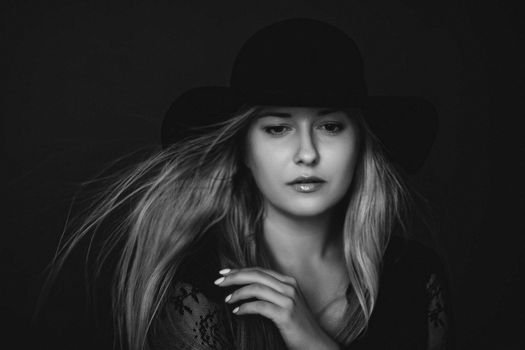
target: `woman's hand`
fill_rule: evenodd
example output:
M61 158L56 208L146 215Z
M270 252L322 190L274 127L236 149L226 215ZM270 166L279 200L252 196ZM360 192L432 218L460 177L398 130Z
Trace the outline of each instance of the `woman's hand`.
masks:
M339 349L338 344L324 332L318 324L307 305L296 281L293 277L283 275L274 271L257 267L231 270L227 269L219 271L223 276L214 282L221 287L240 284L244 286L236 290L224 300L230 304L246 299L255 298L259 300L243 303L233 310L236 315L249 314L259 314L272 320L279 330L289 350L304 350Z

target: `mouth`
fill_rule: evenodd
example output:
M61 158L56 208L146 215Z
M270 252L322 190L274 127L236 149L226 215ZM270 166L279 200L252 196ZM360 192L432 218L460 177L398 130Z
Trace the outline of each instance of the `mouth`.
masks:
M286 184L291 186L298 192L304 193L308 193L316 191L321 188L326 181L320 178L313 176L301 176Z
M306 184L312 184L316 183L318 184L325 183L326 181L318 177L312 176L301 176L289 182L288 181L287 185Z

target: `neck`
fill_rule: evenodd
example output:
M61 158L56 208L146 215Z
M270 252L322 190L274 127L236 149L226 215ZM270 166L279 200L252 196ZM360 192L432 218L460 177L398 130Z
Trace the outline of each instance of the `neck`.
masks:
M334 220L334 210L312 217L294 217L281 212L272 207L268 207L263 225L264 240L276 268L282 272L296 271L321 265L341 258L342 244L339 220Z

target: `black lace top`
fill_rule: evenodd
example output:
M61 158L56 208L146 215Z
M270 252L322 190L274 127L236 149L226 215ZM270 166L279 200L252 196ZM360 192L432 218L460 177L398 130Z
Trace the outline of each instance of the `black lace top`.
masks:
M341 345L341 349L355 350L370 349L451 349L447 344L449 339L450 315L447 299L446 280L439 260L432 250L414 241L405 241L397 237L393 237L385 255L384 264L377 303L365 333L350 345L345 346ZM223 287L214 286L213 281L219 277L218 271L222 268L213 254L213 244L208 243L203 246L199 253L194 254L187 259L182 272L172 286L171 291L150 335L151 348L158 350L171 349L236 349L233 339L235 316L231 316L232 306L224 302L224 297L239 286Z

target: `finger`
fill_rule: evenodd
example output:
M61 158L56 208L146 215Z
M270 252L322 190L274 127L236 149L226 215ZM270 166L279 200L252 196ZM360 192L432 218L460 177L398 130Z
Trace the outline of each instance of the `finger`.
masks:
M295 278L290 276L285 275L270 269L261 268L257 267L256 269L258 269L261 271L270 275L284 283L289 284L295 287L297 286L297 284Z
M287 296L280 293L274 289L263 284L258 283L255 283L245 286L234 291L233 293L226 297L225 301L231 304L240 301L251 298L256 298L265 301L270 302L282 308L288 309L292 307L294 302L291 298Z
M248 314L258 314L263 316L273 321L274 323L279 324L281 321L281 313L279 308L277 305L264 301L252 301L254 302L243 303L232 311L237 315Z
M295 288L279 280L271 275L261 271L257 269L243 269L229 274L216 280L214 283L221 286L227 286L237 284L246 284L259 283L264 284L286 295L291 296L295 295Z
M273 270L260 267L246 267L248 268L236 269L225 269L218 271L222 275L226 275L231 274L238 271L248 271L257 270L268 274L281 281L281 282L289 284L296 287L297 283L294 277L290 276L284 275Z

